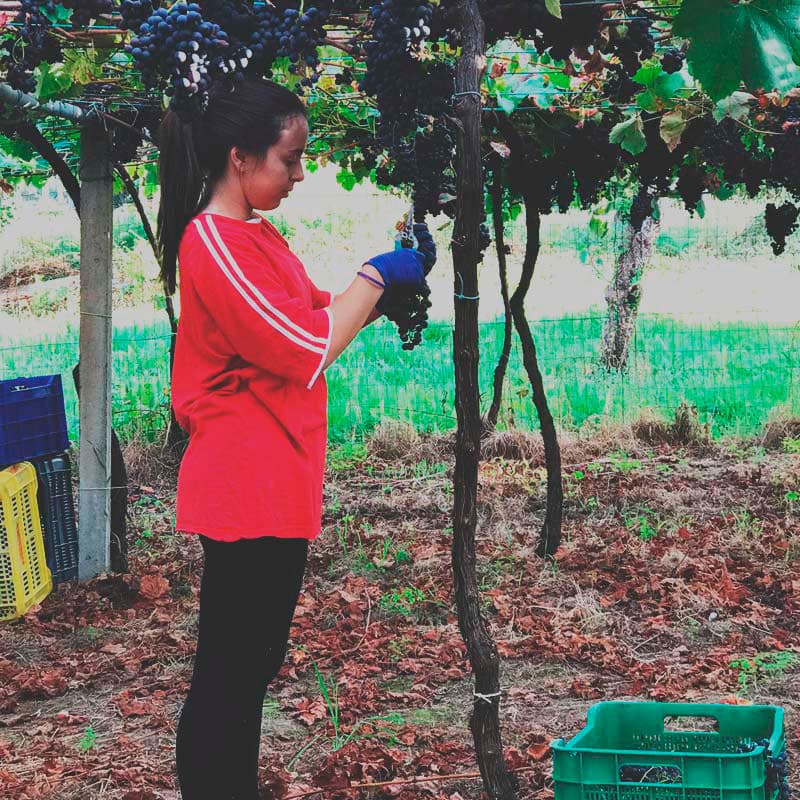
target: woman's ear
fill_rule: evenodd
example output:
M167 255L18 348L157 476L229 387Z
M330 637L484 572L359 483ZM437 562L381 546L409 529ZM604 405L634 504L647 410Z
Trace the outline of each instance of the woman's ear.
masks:
M230 162L236 173L241 173L243 169L247 166L247 154L241 149L237 147L232 147L230 153Z

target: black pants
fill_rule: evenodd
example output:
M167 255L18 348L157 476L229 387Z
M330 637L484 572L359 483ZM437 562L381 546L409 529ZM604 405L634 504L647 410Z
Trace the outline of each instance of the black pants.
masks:
M205 555L199 603L199 633L191 687L179 720L176 745L176 760L182 800L258 800L258 766L263 702L268 684L274 679L285 659L291 622L302 585L308 550L308 539L267 537L223 543L200 536Z

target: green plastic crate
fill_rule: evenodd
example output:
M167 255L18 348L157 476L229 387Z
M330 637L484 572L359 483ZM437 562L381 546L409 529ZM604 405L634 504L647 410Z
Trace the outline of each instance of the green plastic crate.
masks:
M556 800L772 800L779 791L768 786L765 747L758 746L748 752L738 752L739 748L764 739L769 741L768 754L774 757L784 752L783 708L773 706L739 706L718 704L624 702L601 702L589 708L586 727L568 742L558 739L551 743L553 754L553 776ZM699 730L699 718L709 723ZM667 719L672 723L665 729Z

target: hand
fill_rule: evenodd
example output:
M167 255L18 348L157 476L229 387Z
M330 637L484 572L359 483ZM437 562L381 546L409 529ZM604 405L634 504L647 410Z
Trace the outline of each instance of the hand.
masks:
M413 232L417 239L419 252L423 254L425 260L423 266L425 274L429 273L435 264L437 259L437 250L432 236L426 223L415 223L413 226Z
M380 274L385 287L385 291L399 287L407 287L412 288L423 285L425 279L423 268L425 259L424 254L415 249L400 249L375 256L364 263L372 265Z

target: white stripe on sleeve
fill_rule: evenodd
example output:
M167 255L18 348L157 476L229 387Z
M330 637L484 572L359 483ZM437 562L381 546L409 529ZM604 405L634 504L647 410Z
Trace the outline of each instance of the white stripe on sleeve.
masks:
M232 273L225 261L213 245L199 220L195 220L196 227L208 250L223 273L235 289L253 310L270 325L290 340L309 351L324 355L327 351L327 347L312 344L305 340L300 338L288 330L269 314L246 290ZM326 339L314 337L315 340L325 343Z
M249 287L252 293L263 305L265 309L311 342L323 344L327 343L325 337L317 337L297 324L272 305L253 283L244 275L227 246L221 237L213 220L210 216L206 216L208 227L219 249L225 256L229 266L238 277L242 283Z

